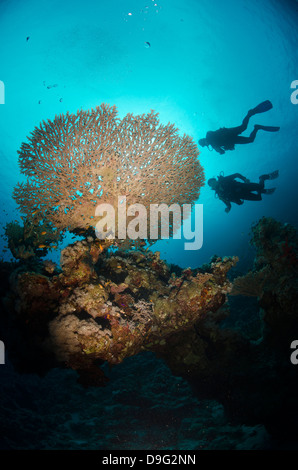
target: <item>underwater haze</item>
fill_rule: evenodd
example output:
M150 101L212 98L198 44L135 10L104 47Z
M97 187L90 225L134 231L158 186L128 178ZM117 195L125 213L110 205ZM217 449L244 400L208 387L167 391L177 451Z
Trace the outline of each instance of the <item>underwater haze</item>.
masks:
M246 201L243 207L235 205L229 214L224 213L224 207L207 185L203 188L199 202L204 205L204 246L195 253L185 251L183 241L160 242L157 247L168 261L186 267L195 267L209 260L212 255L238 255L243 263L252 261L248 244L250 226L264 215L274 217L285 223L297 224L296 210L298 170L295 153L296 145L297 107L291 103L291 82L297 79L297 2L268 1L179 1L95 1L29 2L8 1L1 1L1 79L5 85L5 104L0 109L2 173L1 199L9 218L15 217L15 206L11 196L13 187L20 179L17 151L30 133L42 120L53 119L57 114L91 108L104 103L117 106L121 118L129 112L136 114L147 113L152 109L159 113L161 124L175 123L181 134L186 133L197 142L209 130L240 125L248 110L268 98L273 104L273 109L267 113L252 117L245 135L249 135L255 124L281 126L277 134L259 132L253 145L238 145L236 150L222 156L203 147L199 158L205 170L206 180L223 172L226 176L237 172L256 182L261 174L279 170L276 192L259 202Z
M199 160L205 172L205 183L196 202L203 205L203 246L197 251L184 250L184 240L159 240L151 249L159 252L162 259L181 268L196 268L209 262L213 256L236 256L240 259L235 268L240 275L253 268L255 249L250 243L252 226L263 217L271 217L279 222L297 227L298 178L297 147L298 104L294 103L292 82L298 79L298 2L291 0L83 0L0 0L0 79L3 84L0 108L1 162L0 212L1 254L3 262L13 260L4 235L5 224L22 216L11 194L17 183L25 180L18 163L18 151L35 127L59 114L94 108L102 103L116 106L121 119L128 113L141 114L156 111L162 124L173 123L182 134L190 135L199 148ZM162 360L149 351L130 358L111 369L105 364L109 383L104 387L86 389L76 382L75 371L55 369L43 376L16 372L8 355L6 365L0 365L0 375L3 397L1 407L2 423L0 449L255 449L298 448L297 442L281 441L270 434L272 428L262 422L232 422L227 417L222 403L213 396L202 397L197 394L198 384L174 374ZM207 183L208 179L239 173L257 184L261 175L270 173L279 170L279 177L265 183L266 188L276 188L273 194L264 194L261 201L245 201L241 206L233 203L229 213L225 212L225 205ZM267 100L271 101L273 109L252 116L242 136L249 136L256 124L281 127L278 132L258 131L254 143L239 145L222 155L215 150L198 144L208 131L239 126L249 110ZM256 301L250 298L242 304L246 310L256 312ZM46 257L59 263L60 250L53 250ZM70 238L68 234L61 247L66 246Z

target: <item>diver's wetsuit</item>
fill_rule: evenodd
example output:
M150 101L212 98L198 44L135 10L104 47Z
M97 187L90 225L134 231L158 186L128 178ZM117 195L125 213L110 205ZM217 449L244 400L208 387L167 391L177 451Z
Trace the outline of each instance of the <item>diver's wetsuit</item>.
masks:
M225 177L220 175L216 183L216 188L213 188L218 196L227 206L226 212L229 212L231 208L231 201L241 206L244 202L244 200L257 201L262 200L262 194L272 194L276 188L266 189L264 187L264 181L267 179L275 179L278 175L278 171L268 174L259 176L259 183L252 183L246 178L239 173L236 173ZM236 181L236 178L242 179L244 182Z
M247 129L248 123L251 116L248 112L241 125L236 127L230 128L221 128L216 131L208 131L206 135L206 139L208 140L208 144L211 145L214 150L221 154L224 154L226 150L235 150L235 144L243 144L252 143L255 139L258 129L259 128L255 128L248 137L241 136L239 135Z
M268 99L249 111L239 127L228 128L223 127L215 131L208 131L205 138L199 140L199 145L204 146L210 146L220 154L224 154L226 150L235 150L235 144L246 144L254 142L257 132L261 130L272 132L277 132L280 128L271 126L255 125L254 129L248 137L246 137L239 135L246 130L250 119L253 115L267 111L273 107L272 103Z

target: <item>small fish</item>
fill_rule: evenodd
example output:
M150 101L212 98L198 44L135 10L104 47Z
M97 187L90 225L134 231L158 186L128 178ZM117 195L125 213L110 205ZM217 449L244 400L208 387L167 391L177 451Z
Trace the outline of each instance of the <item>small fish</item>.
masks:
M145 46L146 48L150 48L151 46L150 42L145 42Z
M32 215L34 215L39 211L37 210L33 212Z
M119 265L116 267L122 269L122 267L123 266Z
M44 231L40 233L42 234L40 235L44 235L48 232Z
M37 246L39 247L38 248L42 249L48 247L46 245L42 244Z
M27 37L26 38L27 43L30 38L30 36L29 36Z
M64 100L61 98L60 97L59 102L62 102Z

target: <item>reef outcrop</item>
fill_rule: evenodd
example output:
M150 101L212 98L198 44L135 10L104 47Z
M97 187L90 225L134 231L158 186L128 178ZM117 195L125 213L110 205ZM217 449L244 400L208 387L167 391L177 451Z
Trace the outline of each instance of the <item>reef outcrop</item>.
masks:
M291 343L298 339L298 238L296 229L288 224L283 224L271 218L264 217L252 227L252 236L251 243L256 247L256 254L253 270L242 276L234 279L232 289L229 295L229 312L226 304L202 322L198 321L193 329L176 335L175 342L171 344L171 351L164 350L161 355L174 373L188 379L200 397L211 397L223 403L228 416L231 422L264 423L269 431L275 435L286 434L292 438L297 436L298 409L296 395L298 383L297 376L297 366L291 362Z
M172 271L170 266L160 259L159 252L140 250L109 250L109 242L103 243L88 240L79 241L65 248L61 254L61 270L59 271L47 262L39 267L39 272L17 270L11 274L11 291L6 301L15 311L15 324L23 329L33 345L44 354L53 357L57 363L81 371L92 371L94 375L96 363L106 361L110 364L117 364L127 357L134 355L143 350L159 351L171 346L178 332L188 332L198 322L208 322L208 316L217 311L224 304L231 285L227 278L227 272L236 262L236 258L215 259L210 265L208 271L186 269L178 274ZM91 374L87 381L92 383Z
M252 242L257 250L253 269L245 275L232 279L232 269L238 258L213 258L209 264L197 269L180 269L161 260L159 253L143 248L133 249L89 236L66 247L61 253L60 268L49 260L35 264L23 257L17 265L3 265L6 287L2 293L4 306L7 314L4 318L6 336L2 336L11 359L18 370L43 373L54 367L72 368L78 372L79 382L86 386L104 385L106 379L100 366L104 363L116 365L142 351L152 351L166 362L174 374L185 378L191 383L199 398L215 399L223 404L229 420L248 424L264 423L271 433L277 434L286 427L295 436L298 411L296 400L297 372L290 359L292 342L298 339L298 304L297 299L298 259L298 237L294 227L263 217L252 229ZM248 301L243 302L244 295Z

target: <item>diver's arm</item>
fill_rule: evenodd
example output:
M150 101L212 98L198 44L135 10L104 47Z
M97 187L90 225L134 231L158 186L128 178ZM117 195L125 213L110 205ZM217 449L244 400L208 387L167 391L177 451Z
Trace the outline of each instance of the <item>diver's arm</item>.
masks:
M227 208L226 206L225 211L226 213L230 212L231 208L231 203L228 201L222 201L226 204Z
M218 198L226 205L225 212L228 213L231 209L231 202L227 199L225 199L221 197Z
M232 180L234 180L236 178L241 179L246 183L250 181L245 177L239 173L235 173L235 174L230 175L227 177L225 178L228 178Z
M215 150L222 155L226 152L225 151L223 148L216 146L212 146L214 150Z

